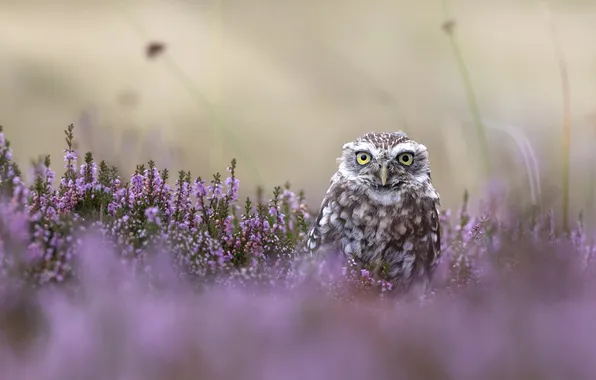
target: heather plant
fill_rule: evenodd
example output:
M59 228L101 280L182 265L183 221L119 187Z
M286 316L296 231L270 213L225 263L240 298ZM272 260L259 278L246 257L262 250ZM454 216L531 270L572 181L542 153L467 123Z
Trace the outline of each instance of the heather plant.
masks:
M181 275L194 280L212 279L242 268L259 271L259 266L278 264L281 270L292 257L292 251L305 232L308 217L303 194L292 193L289 183L283 187L275 187L271 200L254 204L249 198L242 204L238 201L239 181L235 174L236 161L232 160L225 179L217 172L210 181L200 178L192 179L190 172L180 171L173 187L168 184L169 174L167 169L158 170L153 161L138 166L128 182L123 182L117 169L104 162L96 163L91 152L85 154L83 162L79 165L78 153L74 148L74 126L70 125L65 132L66 148L64 152L65 170L56 187L49 156L36 163L34 183L27 190L20 179L18 169L11 161L9 143L4 143L2 152L3 194L11 198L11 208L27 212L30 236L22 241L26 246L24 277L37 284L62 282L74 276L73 251L78 243L77 234L90 229L98 230L125 261L141 267L144 259L155 245L167 246Z
M460 208L441 212L442 258L431 291L420 300L396 295L390 285L329 250L313 258L300 249L312 218L302 193L293 192L289 183L274 188L268 199L263 190L242 201L238 199L240 182L236 175L236 160L232 160L225 177L217 173L207 180L181 170L172 182L168 169L158 169L153 161L138 166L128 179L106 162L96 163L91 152L79 159L72 125L65 130L64 171L57 179L48 156L35 162L31 184L26 184L12 158L9 142L0 133L0 370L5 378L121 378L142 379L231 378L266 379L291 378L528 378L593 378L596 372L585 353L594 352L592 328L595 306L589 295L593 285L595 247L580 217L569 233L556 229L553 210L526 212L500 198L498 190L486 195L477 212L471 212L472 197L466 191Z
M147 293L146 277L136 277L133 267L121 264L101 235L83 234L75 254L85 298L77 299L55 288L43 287L34 296L21 290L7 289L0 294L0 361L3 377L24 379L117 378L142 379L274 379L285 378L406 379L491 379L560 378L591 379L596 373L591 356L595 349L594 322L593 277L582 278L583 265L569 243L537 245L526 235L511 243L504 242L493 254L519 256L518 264L510 268L492 264L480 283L447 293L439 293L424 303L393 303L377 298L369 292L361 298L364 283L347 282L333 292L286 293L282 288L265 295L219 285L200 294L190 291L171 275L170 265L155 265L154 269L166 278L162 293ZM360 280L368 278L366 273L359 273Z
M392 290L391 284L374 278L352 262L333 264L334 251L315 257L302 254L301 244L311 219L303 193L293 192L289 183L274 188L270 198L266 201L260 188L255 199L247 198L243 203L238 200L239 182L235 172L237 161L231 160L226 179L218 172L209 180L191 176L190 172L180 171L172 184L168 169L158 169L153 161L138 166L128 181L123 180L118 169L104 162L96 163L91 152L87 152L80 165L74 139L74 125L65 130L64 171L58 182L49 156L35 162L33 183L26 187L17 166L11 161L10 143L2 137L0 169L2 176L2 271L32 285L54 284L77 280L75 253L80 247L80 235L90 231L98 232L121 260L145 275L153 276L151 256L165 250L179 277L200 287L209 284L296 288L314 276L322 288L338 296L358 294L385 294ZM482 262L504 243L531 236L534 242L570 240L588 264L593 247L587 243L581 221L571 234L559 234L555 231L552 212L537 215L534 209L530 217L518 214L502 220L495 216L495 198L484 203L479 216L469 214L469 196L466 191L460 211L443 210L441 216L443 274L435 287L450 290L476 282L482 277ZM506 268L515 264L515 258L500 256Z

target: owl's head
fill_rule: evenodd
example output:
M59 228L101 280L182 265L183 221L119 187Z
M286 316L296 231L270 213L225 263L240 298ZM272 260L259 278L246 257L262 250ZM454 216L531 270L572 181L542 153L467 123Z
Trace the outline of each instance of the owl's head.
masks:
M375 191L382 192L396 190L405 185L430 184L430 167L427 148L423 145L409 139L404 132L382 133L370 132L343 146L342 156L338 159L340 173L347 179L366 186Z

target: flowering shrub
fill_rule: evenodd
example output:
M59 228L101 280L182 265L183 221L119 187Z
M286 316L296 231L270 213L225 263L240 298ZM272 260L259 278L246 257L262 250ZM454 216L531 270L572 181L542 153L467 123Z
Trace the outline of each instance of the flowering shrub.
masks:
M97 164L89 151L81 161L74 147L74 126L70 125L65 132L64 172L55 187L55 173L51 168L50 156L38 161L34 167L35 181L29 188L23 181L19 168L12 161L10 145L0 130L0 193L2 197L0 228L1 268L4 275L16 277L29 284L61 283L77 277L75 254L85 231L98 232L124 262L132 265L142 273L151 274L150 257L160 250L166 250L179 276L196 284L250 284L292 288L313 274L307 270L308 264L315 265L320 285L329 290L353 293L357 289L366 293L391 290L391 284L372 278L366 270L359 270L351 261L334 272L330 260L318 261L301 254L301 245L311 217L304 201L304 195L294 193L288 184L274 189L270 200L264 202L261 189L255 202L248 198L243 202L238 201L239 181L235 175L236 161L232 160L225 179L217 172L209 182L200 177L193 179L190 172L180 171L172 186L168 182L170 174L167 169L158 170L153 161L138 166L128 181L124 181L116 168L103 162ZM476 281L481 277L479 260L484 260L489 252L498 250L504 239L512 242L530 235L535 243L566 238L555 235L552 213L532 218L513 217L514 224L487 216L473 217L467 212L468 198L466 193L461 210L454 216L448 209L441 214L443 267L449 271L443 282L444 288L451 289ZM581 222L572 235L575 248L589 261L594 248L585 244ZM486 204L486 215L491 215L490 204ZM514 259L510 257L506 265L514 265Z
M553 212L510 212L507 217L496 218L495 201L490 196L477 217L468 211L468 195L457 213L446 209L441 216L443 258L435 277L434 292L420 302L391 297L391 286L326 251L314 257L302 253L301 246L311 215L301 194L294 193L289 186L276 187L267 201L261 191L254 200L238 201L239 180L235 175L236 162L232 160L226 179L217 174L207 181L182 171L170 186L168 170L156 168L154 162L138 166L128 181L105 162L96 163L89 152L81 161L74 147L73 125L66 130L65 171L57 181L48 156L35 163L33 184L27 186L13 161L9 143L0 132L0 370L1 378L45 379L195 379L408 378L413 379L594 378L596 370L589 356L596 349L594 332L593 269L592 259L595 249L580 219L569 234L556 230Z
M236 161L232 159L228 177L224 180L218 172L209 182L200 178L192 179L190 172L181 171L173 186L167 183L169 175L168 169L158 170L153 161L138 167L128 182L123 182L116 167L110 167L104 162L97 164L89 151L80 165L77 151L73 149L73 125L65 131L67 147L64 152L65 170L57 187L53 186L55 175L48 156L35 166L35 183L29 189L24 185L17 167L11 160L10 145L2 138L2 155L0 159L3 198L10 200L3 203L5 243L26 245L24 252L9 260L7 255L3 267L6 271L16 270L28 279L40 284L65 281L76 274L73 264L73 253L78 242L78 233L91 229L99 231L112 245L125 261L142 262L154 246L168 245L182 275L189 277L206 278L228 274L240 268L257 268L263 264L274 265L289 258L293 248L304 235L308 216L303 195L292 192L289 185L274 188L272 200L253 204L248 198L242 207L238 201L239 180L235 176ZM29 234L14 236L8 232L18 228L16 224L29 225Z

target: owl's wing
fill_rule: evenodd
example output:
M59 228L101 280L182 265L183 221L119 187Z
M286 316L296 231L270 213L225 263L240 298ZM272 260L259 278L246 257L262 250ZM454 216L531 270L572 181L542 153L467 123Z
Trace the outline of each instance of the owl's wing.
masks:
M320 223L325 211L329 205L331 191L328 191L323 200L321 204L317 218L316 218L312 227L309 232L307 237L306 248L309 253L313 253L321 246L322 238L322 234L320 230Z
M338 226L336 222L341 211L341 208L336 200L341 193L345 190L337 172L332 178L328 189L321 204L317 217L308 235L305 248L311 254L319 249L322 245L326 243L328 239L333 239L335 235L339 232Z
M439 220L439 211L437 207L433 207L430 212L430 221L429 225L430 229L429 255L428 260L430 270L428 274L432 275L433 270L437 265L440 258L441 252L441 234Z

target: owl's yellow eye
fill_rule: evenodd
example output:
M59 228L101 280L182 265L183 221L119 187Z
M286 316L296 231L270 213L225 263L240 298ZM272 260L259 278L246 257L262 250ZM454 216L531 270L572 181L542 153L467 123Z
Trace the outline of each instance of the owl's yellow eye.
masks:
M411 165L413 161L413 154L409 153L403 153L399 155L398 158L399 163L400 163L407 166Z
M356 160L358 164L363 165L367 164L371 159L371 157L369 153L363 152L357 152L356 156Z

